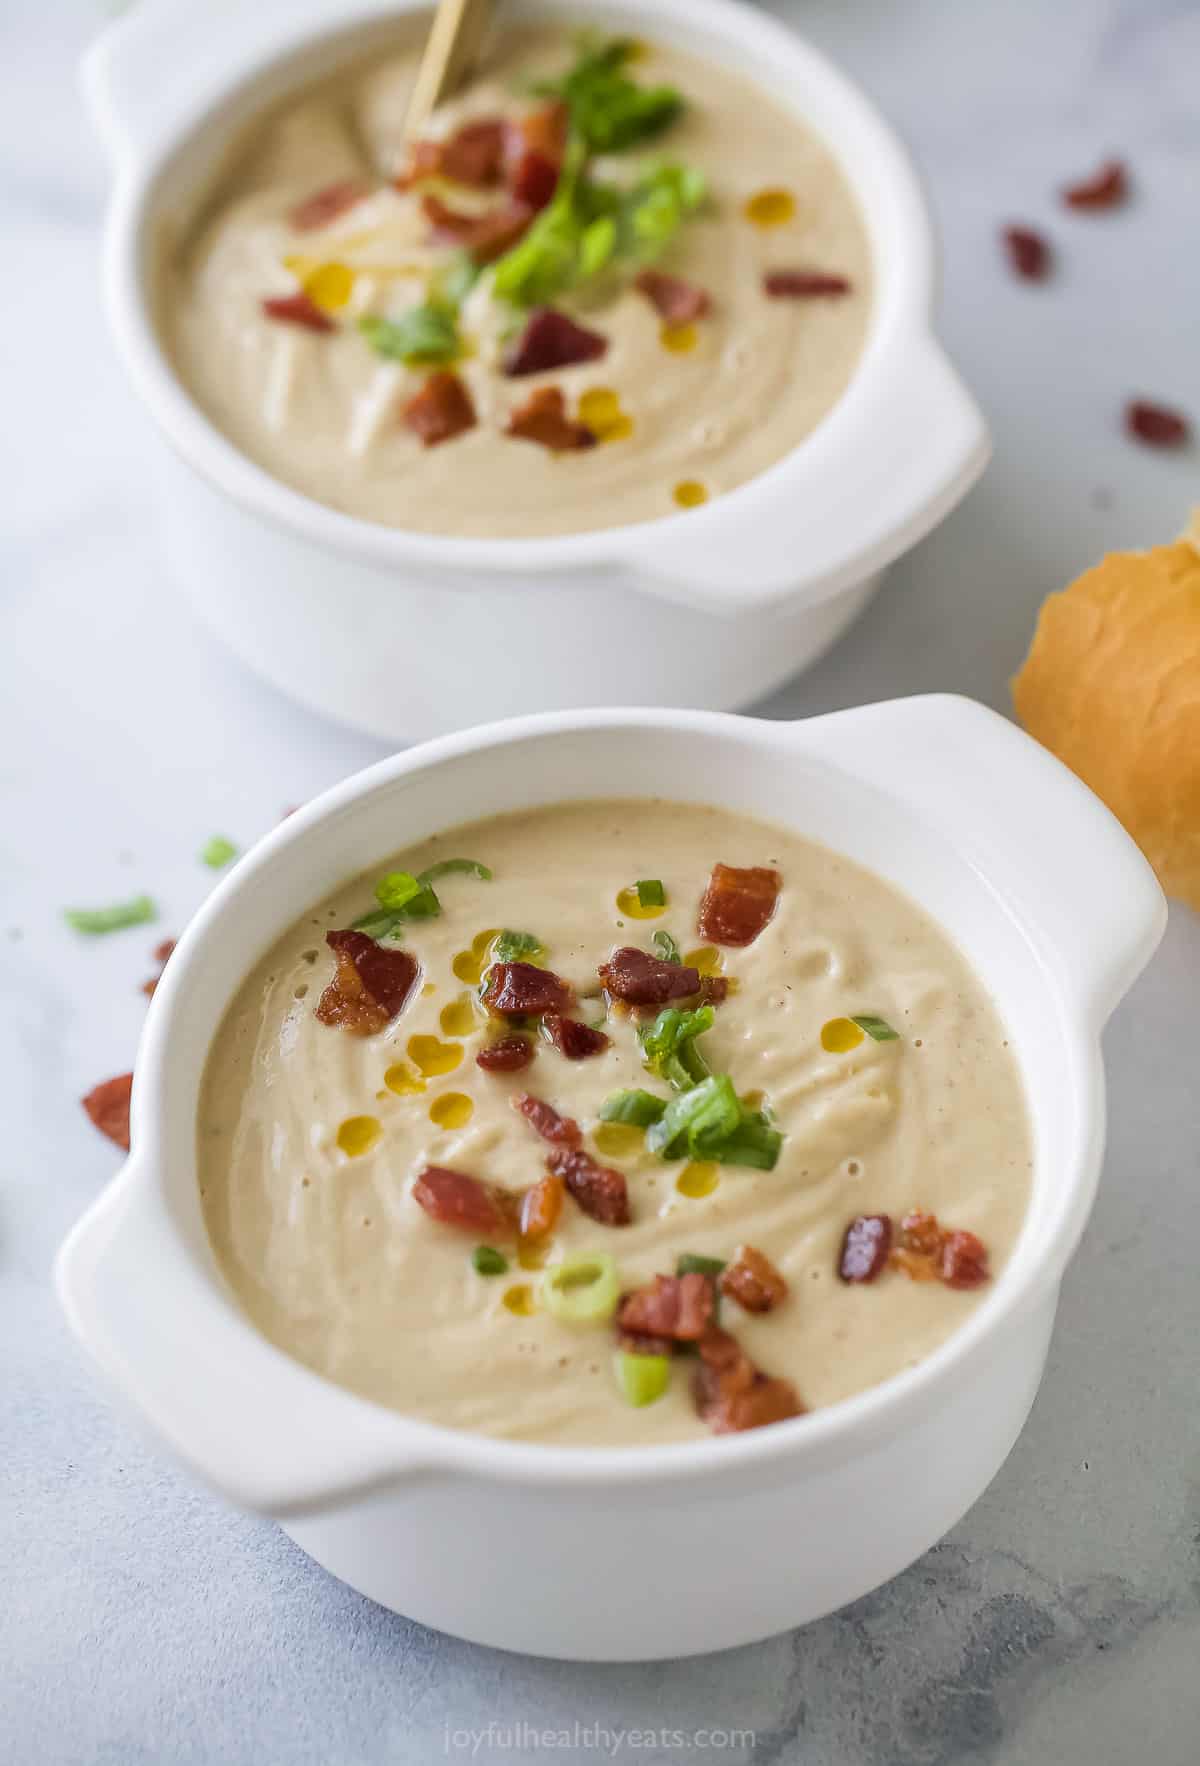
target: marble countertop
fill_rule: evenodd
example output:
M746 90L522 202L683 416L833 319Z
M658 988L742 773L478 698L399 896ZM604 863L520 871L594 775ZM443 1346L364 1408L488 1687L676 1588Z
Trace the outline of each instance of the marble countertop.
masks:
M723 1657L631 1668L572 1666L505 1657L431 1633L369 1605L315 1568L267 1522L241 1517L191 1482L110 1400L68 1339L47 1279L56 1245L117 1164L77 1105L90 1084L133 1061L154 937L180 927L213 881L195 854L215 830L248 844L291 805L379 755L378 745L311 719L247 675L201 631L168 582L145 484L153 437L117 373L95 304L96 254L106 171L74 97L73 63L102 10L88 0L9 0L0 16L0 206L7 245L0 300L6 419L1 427L0 930L5 1147L0 1163L0 1681L0 1755L19 1763L394 1763L447 1757L449 1730L480 1730L475 1759L533 1758L522 1723L579 1733L535 1757L907 1766L978 1760L1013 1766L1193 1766L1200 1732L1200 1562L1196 1502L1200 1207L1194 1097L1200 921L1176 909L1161 953L1111 1022L1111 1138L1100 1202L1067 1282L1049 1369L1030 1424L996 1482L952 1536L891 1585L822 1624ZM1121 401L1143 391L1200 412L1200 256L1192 237L1200 192L1200 5L1184 0L779 0L783 11L852 69L908 135L926 172L946 238L944 334L993 421L997 458L968 503L898 567L865 618L819 667L764 708L787 717L935 687L968 692L1002 709L1040 598L1109 548L1173 535L1197 489L1196 461L1135 450L1118 432ZM61 924L61 904L144 890L163 903L164 924L83 946ZM1071 219L1052 193L1112 149L1129 157L1137 200L1119 216ZM996 227L1010 217L1052 226L1062 254L1052 286L1018 287L997 261ZM753 1731L729 1748L619 1744L618 1732L655 1727Z

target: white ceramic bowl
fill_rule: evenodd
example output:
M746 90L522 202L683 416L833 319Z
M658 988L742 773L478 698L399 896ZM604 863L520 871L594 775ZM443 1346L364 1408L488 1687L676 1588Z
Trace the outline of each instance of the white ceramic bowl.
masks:
M174 570L207 620L247 663L310 707L394 740L441 732L471 717L611 702L735 707L763 694L820 654L868 602L885 567L945 516L982 470L988 451L983 420L931 332L936 262L928 211L903 148L864 97L821 56L776 21L733 0L505 1L517 17L579 18L669 39L746 72L823 134L850 176L868 224L878 284L872 328L853 382L832 414L797 450L755 480L687 515L578 536L490 541L407 534L336 513L278 482L237 452L189 399L162 352L150 314L154 264L164 228L175 236L203 194L230 138L263 104L383 40L416 0L154 0L113 24L85 62L85 86L117 169L104 253L107 305L114 336L133 383L169 442L159 500Z
M235 867L185 933L150 1007L133 1093L133 1156L75 1230L58 1259L58 1288L74 1330L113 1382L182 1457L234 1501L278 1517L303 1549L358 1590L425 1623L486 1644L568 1658L623 1659L679 1656L743 1643L824 1614L898 1573L954 1524L997 1472L1022 1426L1039 1383L1062 1276L1091 1208L1105 1132L1099 1033L1110 1010L1153 951L1166 918L1162 894L1140 853L1098 801L1047 753L996 715L962 699L932 696L783 725L709 713L625 711L541 715L437 740L369 769L293 815ZM809 1416L738 1437L636 1450L562 1448L488 1440L405 1418L355 1396L293 1361L259 1335L234 1303L209 1248L197 1192L194 1118L206 1048L243 976L304 906L406 843L483 814L569 798L638 794L692 800L700 789L707 801L775 820L841 850L915 896L962 946L997 1001L1023 1074L1034 1123L1035 1171L1031 1208L1012 1259L961 1330L923 1363L876 1388Z

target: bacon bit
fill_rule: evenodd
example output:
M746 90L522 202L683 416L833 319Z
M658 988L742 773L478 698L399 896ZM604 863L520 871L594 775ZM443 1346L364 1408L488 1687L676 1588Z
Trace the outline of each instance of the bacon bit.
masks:
M419 391L403 407L403 420L427 448L451 439L476 425L477 417L469 392L457 375L452 370L440 369L430 374Z
M434 194L426 194L422 199L422 207L433 228L435 241L455 244L469 252L478 264L488 264L506 251L526 232L535 212L528 203L515 201L479 214L470 214L453 209Z
M1183 447L1189 442L1191 432L1188 420L1184 415L1169 408L1145 401L1135 400L1126 405L1125 424L1128 433L1134 438L1150 446L1169 449Z
M143 993L148 997L153 996L165 970L166 964L175 948L176 941L169 938L160 942L153 950L152 957L159 965L159 973L146 981L142 986Z
M519 1094L512 1099L513 1107L527 1119L538 1134L547 1141L560 1146L577 1147L581 1144L582 1136L578 1123L574 1119L563 1116L545 1101L528 1094Z
M550 970L520 961L493 963L488 970L481 1001L493 1016L520 1015L540 1015L547 1012L564 1012L572 1005L573 995L571 987Z
M267 317L282 322L294 324L318 333L330 333L337 329L334 322L306 293L301 291L288 296L264 298L261 302L262 311Z
M733 1337L715 1326L699 1342L700 1365L693 1376L693 1395L698 1413L719 1434L744 1431L804 1414L804 1407L790 1381L768 1376L759 1370Z
M936 1216L927 1212L918 1210L909 1213L902 1218L899 1239L900 1246L905 1250L933 1258L940 1254L943 1235Z
M569 1060L581 1060L600 1053L609 1046L610 1038L603 1031L558 1013L547 1013L543 1019L543 1026L554 1046Z
M555 1175L562 1177L569 1191L586 1214L604 1224L619 1226L630 1224L630 1213L626 1180L623 1174L612 1168L602 1166L583 1149L563 1147L552 1151L547 1158L547 1168Z
M1019 278L1030 281L1041 281L1047 278L1051 265L1051 249L1045 237L1031 228L1015 225L1009 225L1003 229L1002 236L1012 268Z
M402 949L383 947L356 930L328 931L326 941L338 960L335 975L322 994L315 1015L322 1024L343 1028L353 1035L365 1036L380 1032L403 1010L415 986L420 969L414 958Z
M130 1099L133 1076L131 1071L97 1084L81 1101L93 1125L123 1150L128 1151L130 1147Z
M971 1289L984 1284L989 1279L988 1256L986 1247L974 1233L964 1230L947 1233L943 1242L940 1263L941 1280L948 1286L955 1289Z
M511 436L535 442L555 452L578 451L596 446L597 438L592 429L568 417L565 396L560 388L553 386L536 389L525 404L510 414L505 433Z
M561 1213L565 1192L565 1186L561 1177L549 1173L524 1193L521 1200L519 1220L520 1234L523 1239L542 1240L552 1233Z
M1070 207L1079 210L1097 210L1108 209L1122 204L1128 198L1129 186L1127 170L1123 162L1113 159L1104 163L1094 175L1065 188L1062 192L1063 201Z
M597 359L608 351L607 338L578 324L568 316L549 306L533 310L504 365L504 373L511 378L530 375Z
M641 1006L662 1005L671 1000L689 997L699 992L701 979L697 969L667 962L635 947L622 947L613 951L608 961L599 966L598 975L610 994L628 1004Z
M557 164L564 157L569 127L569 111L566 104L556 100L526 112L519 120L508 125L507 156L510 168L515 167L525 152L535 152Z
M766 272L763 278L764 291L769 298L833 298L845 296L853 290L849 279L840 274L802 269L779 269Z
M715 867L701 903L697 923L699 934L712 943L739 946L749 945L762 932L774 913L782 881L779 871L764 867L737 868L718 863Z
M674 1344L670 1338L630 1333L618 1331L617 1338L617 1349L622 1352L648 1355L671 1356L674 1351Z
M481 1049L476 1057L476 1064L486 1072L509 1073L521 1071L534 1061L536 1050L533 1042L528 1038L515 1034L503 1037Z
M935 1215L922 1211L915 1211L905 1216L901 1224L898 1247L890 1253L889 1264L917 1281L940 1280L954 1289L971 1289L984 1284L990 1277L987 1248L975 1234L963 1230L947 1231L941 1227Z
M738 1246L733 1262L727 1264L719 1279L720 1291L748 1311L755 1313L768 1313L788 1296L788 1284L783 1276L763 1253L750 1246Z
M706 975L700 977L699 996L701 1005L717 1005L724 1002L729 995L731 984L729 977Z
M707 315L711 307L710 295L706 291L682 279L656 269L645 269L635 278L634 287L649 299L662 319L670 325L680 325L693 322Z
M559 164L536 150L527 150L522 154L511 172L510 190L515 202L525 204L535 213L540 212L553 198L559 180Z
M451 1169L431 1166L422 1171L413 1188L413 1197L432 1218L442 1224L482 1234L511 1236L514 1228L511 1197L484 1184L474 1176Z
M288 215L288 223L295 231L311 231L324 227L364 199L370 188L363 180L348 179L332 183L318 190L295 206Z
M501 118L485 118L464 123L455 133L444 140L420 140L414 144L408 166L395 180L398 189L408 189L415 183L434 177L441 177L469 187L486 188L500 183L503 175L508 127Z
M863 1283L875 1281L888 1261L892 1243L893 1231L890 1215L860 1215L850 1222L844 1235L838 1262L838 1274L844 1283Z
M617 1324L620 1331L634 1335L647 1335L679 1342L697 1342L704 1336L713 1319L716 1301L714 1285L708 1276L690 1271L682 1276L656 1275L650 1284L627 1295L622 1301L617 1314Z
M936 1280L938 1276L938 1270L933 1260L924 1254L897 1247L888 1254L887 1264L889 1268L903 1273L915 1282L928 1282Z

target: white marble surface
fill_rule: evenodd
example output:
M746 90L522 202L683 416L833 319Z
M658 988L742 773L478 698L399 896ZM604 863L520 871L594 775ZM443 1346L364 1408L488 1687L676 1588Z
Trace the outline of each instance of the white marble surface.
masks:
M420 1630L359 1600L311 1566L268 1523L242 1518L190 1483L111 1403L69 1343L47 1286L54 1247L117 1163L76 1102L93 1081L132 1062L154 928L82 946L61 924L61 905L150 889L177 930L212 881L194 854L211 831L249 843L291 804L378 755L375 744L312 720L248 677L207 639L167 583L145 484L154 438L126 395L96 312L95 258L106 171L74 99L73 63L99 12L88 0L7 0L0 16L0 204L7 250L0 280L2 633L0 637L0 1042L5 1131L0 1166L0 1757L17 1762L421 1763L444 1755L445 1726L499 1726L476 1759L530 1759L511 1724L749 1728L757 1739L708 1753L673 1741L635 1750L595 1737L536 1757L926 1766L970 1759L1020 1766L1192 1766L1200 1733L1200 1565L1196 1502L1200 1212L1194 1105L1200 924L1177 909L1162 952L1110 1026L1111 1142L1101 1201L1069 1279L1047 1380L1028 1428L998 1480L949 1540L889 1587L820 1626L716 1659L632 1669L571 1667L506 1658ZM1200 4L1168 0L791 0L784 10L852 68L904 129L923 163L946 236L945 334L993 419L998 453L986 481L949 523L898 568L867 618L814 673L775 698L768 710L786 716L927 688L958 688L1002 707L1040 597L1107 548L1173 534L1196 490L1196 454L1173 461L1132 449L1115 424L1122 398L1143 389L1200 411L1200 255L1193 236L1200 188ZM1125 214L1084 221L1062 216L1051 192L1111 148L1129 155L1138 199ZM1046 290L1014 286L996 262L996 223L1011 215L1050 223L1062 249L1060 275Z

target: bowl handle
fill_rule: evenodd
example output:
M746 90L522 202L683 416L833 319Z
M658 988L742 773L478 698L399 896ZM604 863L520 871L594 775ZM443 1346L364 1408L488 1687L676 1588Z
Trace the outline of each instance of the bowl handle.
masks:
M1067 767L1007 719L968 698L930 694L816 718L810 727L830 761L876 783L929 820L947 828L1001 897L1026 924L1043 928L1043 956L1062 978L1068 993L1098 1030L1152 956L1166 927L1166 900L1148 862L1111 812ZM805 724L791 726L802 742Z
M193 1246L181 1255L179 1230L168 1221L164 1200L135 1155L69 1234L55 1262L56 1291L75 1335L119 1391L191 1468L237 1505L283 1519L321 1511L368 1490L431 1470L434 1463L397 1443L414 1426L338 1388L276 1349L213 1291L213 1274L201 1269Z
M622 561L650 579L645 586L683 604L727 615L743 613L802 595L809 604L817 603L878 573L930 531L961 499L982 472L990 454L990 439L981 411L937 340L923 329L908 338L894 330L885 345L895 358L885 374L878 370L857 389L854 382L839 405L792 456L735 491L685 515L629 530Z

